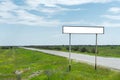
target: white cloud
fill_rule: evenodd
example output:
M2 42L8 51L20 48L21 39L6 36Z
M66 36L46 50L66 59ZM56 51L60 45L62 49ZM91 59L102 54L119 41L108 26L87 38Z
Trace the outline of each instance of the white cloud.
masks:
M65 5L69 6L74 5L78 5L90 3L105 3L113 1L118 1L116 0L27 0L25 1L26 3L29 7L29 9L33 9L38 11L46 13L51 13L49 14L54 13L55 13L63 11L75 11L82 10L80 8L76 9L72 9L60 7L59 5ZM46 7L41 7L44 6Z
M105 27L120 27L120 23L107 22L108 21L102 23L99 25L103 25Z
M29 9L32 9L42 12L49 14L47 13L52 14L53 14L64 11L75 11L84 10L79 8L77 9L71 9L59 6L60 5L68 5L66 6L78 5L90 3L105 3L113 1L118 1L116 0L27 0L25 1L26 3L29 7ZM45 7L42 7L43 6Z
M120 7L112 7L107 11L114 13L120 13Z
M44 6L54 7L58 4L63 5L76 5L90 3L104 3L114 1L112 0L27 0L26 3L31 6L33 7L37 7L41 4L46 5ZM113 0L115 1L117 0Z
M29 6L34 7L36 7L40 4L40 0L26 0L26 2Z
M28 25L32 25L35 26L33 25L41 26L54 26L60 23L58 22L60 21L54 20L48 20L40 16L37 16L29 13L24 10L15 10L17 11L13 11L18 15L10 18L8 18L2 19L4 18L0 19L1 24L2 23L15 24L21 24ZM3 18L5 16L4 14ZM48 25L46 25L46 24L47 24Z
M120 14L119 16L120 11L120 7L112 7L107 10L107 14L100 16L110 20L120 20Z
M17 6L10 1L11 0L7 0L0 3L0 12L3 11L9 11L14 10L18 8L18 6Z
M65 5L76 5L80 4L93 3L104 3L112 1L113 0L70 0L72 1L68 0L26 0L26 4L28 5L19 6L13 3L12 0L4 0L0 2L0 23L15 24L33 25L42 26L58 26L66 24L71 25L77 24L76 25L87 23L83 21L83 22L76 21L68 22L62 22L58 20L54 19L49 19L48 21L47 17L39 16L31 13L26 10L33 10L33 9L38 11L41 12L48 13L52 14L66 11L78 11L82 9L77 8L79 9L73 9L62 7L56 4ZM46 5L43 7L41 7L41 5Z
M73 9L65 8L57 6L58 7L49 8L45 8L37 9L41 12L52 14L55 14L60 12L69 11L79 11L84 9L76 8L78 9Z
M94 3L104 3L112 1L110 0L70 0L72 1L68 0L56 0L59 2L56 4L60 4L58 3L65 5L77 5L81 4Z
M12 11L13 11L18 8L17 6L12 3L12 2L8 0L8 1L1 2L0 5L0 17L3 18L13 18L14 17L11 12Z
M105 22L101 22L100 24L97 25L102 25L106 27L120 27L120 22L119 24L120 19L120 15L118 14L119 12L118 8L113 7L109 9L108 10L109 13L101 16L101 17L107 19L103 21Z
M57 20L48 20L44 17L35 15L28 12L23 8L20 7L16 5L9 0L7 0L0 3L0 23L14 24L18 24L31 25L46 26L54 26L59 24L59 21Z
M49 18L49 20L45 17L32 14L26 11L26 9L28 9L27 5L26 7L25 5L24 8L14 4L14 3L9 0L6 0L0 3L0 5L1 9L0 7L0 23L15 24L22 24L27 25L31 25L35 26L33 25L42 26L59 26L65 24L80 24L76 21L72 22L62 22L58 20L55 19L55 20L52 19L51 21ZM73 10L76 11L81 9L72 9L64 8L57 6L55 7L53 8L55 9L51 8L41 8L40 12L50 13L54 13L62 11L69 11ZM35 0L37 1L39 0Z
M104 15L102 16L108 19L116 20L120 20L120 15Z

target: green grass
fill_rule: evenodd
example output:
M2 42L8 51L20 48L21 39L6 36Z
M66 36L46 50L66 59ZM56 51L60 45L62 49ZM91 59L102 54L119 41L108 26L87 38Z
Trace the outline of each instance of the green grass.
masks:
M98 55L97 53L98 56L109 57L113 57L120 58L120 46L113 46L115 47L109 46L98 46ZM82 54L95 55L95 53L88 52L84 52L76 51L72 50L72 52L81 53ZM92 48L94 47L92 46L93 47L88 46L85 47L89 50Z
M76 62L72 61L72 69L70 73L68 70L68 60L65 58L51 55L47 54L45 54L41 52L26 50L19 48L17 48L13 50L9 49L0 49L0 80L16 80L16 75L13 73L17 70L24 71L21 76L22 76L22 79L35 80L120 80L120 72L112 71L108 69L100 67L99 66L97 71L95 71L93 66L83 63ZM29 78L30 76L31 75L39 71L40 73L40 74L36 76Z
M120 46L111 47L113 46L110 47L110 46L106 47L98 47L99 53L97 54L101 56L112 57L116 57L120 58Z

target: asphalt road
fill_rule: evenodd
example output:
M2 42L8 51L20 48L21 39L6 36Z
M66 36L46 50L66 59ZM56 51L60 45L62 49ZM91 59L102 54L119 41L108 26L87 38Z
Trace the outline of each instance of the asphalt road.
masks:
M98 65L106 67L113 69L120 70L120 58L116 58L104 57L97 57L97 65ZM94 65L95 61L95 56L86 55L82 54L71 53L71 59L75 59L74 60L87 63L92 64ZM51 50L38 49L32 48L28 48L22 47L22 48L30 50L38 51L43 52L49 54L60 56L68 58L69 56L68 52L57 51Z

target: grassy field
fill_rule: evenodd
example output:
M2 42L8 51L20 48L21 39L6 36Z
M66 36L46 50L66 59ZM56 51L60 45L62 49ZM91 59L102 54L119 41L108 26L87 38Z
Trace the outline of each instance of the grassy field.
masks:
M115 57L120 58L120 46L98 46L98 56L109 57ZM89 47L91 46L86 46L86 49L89 50L89 51L83 52L72 50L73 52L85 54L91 55L95 55L95 53L90 52L91 49L92 51L93 47L94 46Z
M65 58L51 55L42 53L41 52L26 50L18 48L13 48L15 49L0 49L0 80L15 80L20 77L20 75L16 75L15 72L15 71L19 71L22 72L21 76L22 80L120 80L120 72L112 71L111 70L100 67L99 66L97 71L94 70L94 67L84 63L81 63L72 61L72 69L70 73L68 70L68 60Z

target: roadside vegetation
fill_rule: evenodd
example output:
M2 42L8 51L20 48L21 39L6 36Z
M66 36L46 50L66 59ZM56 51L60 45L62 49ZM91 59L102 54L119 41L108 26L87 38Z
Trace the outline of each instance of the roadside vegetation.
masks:
M0 50L0 80L20 80L20 77L23 80L120 80L120 72L118 71L113 71L102 67L98 67L98 69L99 70L95 71L93 66L83 63L72 61L72 69L69 73L68 68L68 60L65 58L51 55L40 52L28 50L23 49L14 47L2 47ZM15 74L16 72L17 71L21 72L21 74L19 75Z
M106 45L102 46L98 46L98 56L111 57L116 57L120 58L120 46L116 45ZM95 54L95 46L91 45L72 45L72 52L84 54L93 55ZM54 45L56 46L52 45L54 46L28 46L26 47L31 47L35 48L44 49L56 50L61 51L66 51L67 52L69 48L69 46L67 45L62 45L58 46Z

